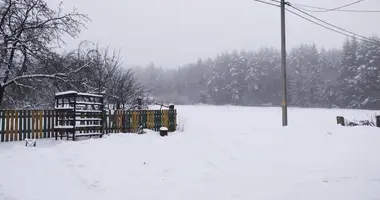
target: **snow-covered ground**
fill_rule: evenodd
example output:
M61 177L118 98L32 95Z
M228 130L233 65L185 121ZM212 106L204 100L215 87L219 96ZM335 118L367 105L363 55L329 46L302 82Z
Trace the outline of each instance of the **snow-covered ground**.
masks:
M180 122L184 128L184 132L173 133L169 137L161 138L157 133L149 132L145 135L125 134L115 134L102 139L95 139L72 142L48 140L38 140L36 148L23 146L22 142L0 143L0 200L157 200L211 200L243 199L320 200L371 200L380 199L380 129L372 127L341 127L336 125L336 115L342 115L349 118L367 119L374 115L374 111L314 109L303 109L291 108L289 111L290 127L281 128L281 108L253 108L226 106L177 106Z

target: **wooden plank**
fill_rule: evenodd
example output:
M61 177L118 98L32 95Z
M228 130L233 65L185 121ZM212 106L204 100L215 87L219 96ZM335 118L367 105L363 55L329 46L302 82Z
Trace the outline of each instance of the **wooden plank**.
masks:
M115 112L113 112L112 117L112 133L115 133L116 131L116 119L117 121L116 117L117 117Z
M24 135L23 132L23 128L22 124L23 120L23 110L22 110L17 111L19 112L19 131L18 129L19 140L21 140L21 141L25 139L23 135Z
M119 121L118 128L118 133L122 132L123 119L122 115L122 111L120 109L118 112L118 123Z
M150 112L148 109L146 112L146 128L149 129L150 129Z
M46 138L51 138L50 123L50 110L46 110L44 114L45 116L44 123L45 133L46 131L45 135L46 133Z
M154 114L155 114L154 110L150 110L149 113L150 113L149 116L150 119L149 120L150 125L148 126L150 126L149 129L154 130L155 123L154 118Z
M132 128L130 127L132 127L131 123L132 119L132 116L131 111L127 111L127 118L126 116L127 123L126 121L127 125L127 132L130 132L128 133L132 132Z
M6 111L6 115L5 113L6 119L6 124L5 137L5 141L8 142L9 140L9 132L10 128L9 126L10 124L9 111Z
M46 124L47 122L46 126L47 138L51 138L52 137L51 128L51 118L52 118L51 114L51 110L47 110L46 113L47 113L46 116Z
M169 128L169 123L168 125L169 120L168 117L169 119L168 110L162 110L162 126L166 126L164 127Z
M151 125L150 124L150 129L154 130L155 124L154 119L155 121L155 116L154 118L155 114L155 111L150 111L150 119L151 117L150 121Z
M40 124L40 115L39 111L36 110L35 112L35 116L36 120L35 118L36 126L35 125L36 129L36 138L38 139L42 138L40 132L40 127L41 129Z
M157 112L156 119L157 117L156 121L156 125L157 129L156 131L160 131L159 130L162 126L162 119L161 121L162 117L162 110L158 110Z
M122 111L122 133L126 133L126 111Z
M135 133L137 131L140 126L141 120L141 112L140 111L136 111L136 124Z
M150 119L151 117L150 122L151 124L150 127L153 131L154 129L154 124L155 126L154 119L154 113L155 113L153 109L151 112L150 110Z
M118 132L119 124L119 117L118 110L116 110L115 113L115 132Z
M136 128L135 133L140 127L142 118L142 114L141 111L136 111L137 117L136 116L137 120L136 124Z
M25 112L27 113L26 116L26 121L27 127L26 132L27 134L26 136L29 140L31 137L31 111L29 110Z
M47 129L47 119L48 111L45 110L41 112L43 112L43 138L48 138Z
M23 115L23 120L22 118L23 122L22 124L23 126L22 130L23 139L24 141L26 137L27 139L27 122L28 118L27 115L27 111L25 110L22 111Z
M21 140L21 136L20 138L18 138L18 134L19 128L18 130L19 124L19 119L18 112L20 111L15 110L17 111L14 111L15 124L13 125L15 126L13 137L14 135L14 140L17 141Z
M9 137L9 141L15 141L13 140L14 130L14 112L15 111L11 110L9 111L10 115L9 118L10 116L10 124L9 122L10 128Z
M174 130L174 131L177 130L177 110L174 110L173 122Z
M112 113L112 111L109 112L113 114L110 114L110 128L111 128L110 132L113 133L115 132L115 123L116 117L115 113Z
M50 112L51 116L50 114L50 121L49 119L50 123L50 127L49 125L50 129L51 137L55 137L56 133L57 134L54 130L54 126L56 115L55 116L55 111L51 110Z
M40 138L45 138L43 135L43 118L42 120L43 115L43 111L38 111L39 115L39 134Z
M160 111L156 110L154 112L154 131L158 131L158 125L159 127L158 120L159 119L158 116L159 112Z
M111 110L108 110L108 119L107 123L109 123L107 125L108 133L112 133L111 130L112 130L111 121L112 119Z
M176 115L175 110L169 110L169 131L175 131L176 129Z
M31 122L30 124L31 120L31 112L32 111L28 110L27 109L25 118L26 122L25 120L26 126L26 136L29 140L31 137Z
M142 119L141 125L142 123L143 128L147 128L147 111L146 110L143 110L139 112L142 114L141 120Z
M110 121L111 119L110 114L110 110L107 110L106 113L106 122L105 120L106 126L106 133L109 134L110 132L111 127L110 126Z
M1 134L0 132L1 136L1 142L4 142L5 140L5 125L6 121L5 123L6 117L6 113L5 111L1 111L2 122L1 127Z
M117 118L116 123L116 131L117 133L120 132L120 126L121 122L120 117L120 110L117 110L116 113Z
M31 124L31 138L34 139L36 138L35 131L35 112L33 111L31 111L31 121L32 119Z
M8 138L9 136L9 141L14 141L13 137L14 131L14 122L15 124L14 120L15 122L14 117L14 112L15 111L11 110L9 112L10 116L9 114L10 122L9 124L10 128L9 133Z
M149 129L150 129L150 112L148 109L146 112L146 128Z
M132 114L131 130L131 132L135 132L136 128L136 117L137 115L135 111L132 111L131 115Z

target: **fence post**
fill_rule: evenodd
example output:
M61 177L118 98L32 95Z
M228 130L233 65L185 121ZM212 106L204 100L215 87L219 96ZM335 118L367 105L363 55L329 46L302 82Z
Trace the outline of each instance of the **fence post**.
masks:
M124 110L122 110L121 114L122 112L122 121L121 119L122 123L122 133L126 133L126 111Z
M169 130L170 132L174 132L176 130L176 126L175 117L176 119L174 105L169 105Z
M126 114L127 115L126 118L127 132L129 132L130 134L131 130L131 119L132 115L131 117L131 111L127 111Z
M27 119L27 125L28 123L27 128L27 138L30 139L31 139L31 116L32 118L31 112L29 109L27 112L27 116L25 117L27 117L26 121Z
M6 117L5 112L7 111L1 111L2 120L1 129L1 142L4 142L5 137L4 139L5 133L5 119Z
M9 140L9 129L10 131L9 124L10 126L9 117L9 111L6 111L5 115L6 119L6 123L5 136L5 141L8 142Z
M9 135L9 141L14 141L14 126L15 122L14 117L15 119L14 115L14 111L12 109L10 112L10 117L9 115L10 121L10 125L9 123L10 128Z
M45 138L43 134L43 111L38 111L39 115L39 126L40 132L39 130L40 138Z
M43 110L45 111L41 111L43 112L43 138L48 138L47 133L47 111Z
M142 116L141 119L142 119L140 124L144 127L142 128L147 128L147 111L145 110L144 110L140 111L140 112Z
M22 124L23 120L23 114L24 114L22 110L17 111L19 112L19 127L18 132L19 136L19 140L23 141L25 138L24 139L23 128L23 122Z

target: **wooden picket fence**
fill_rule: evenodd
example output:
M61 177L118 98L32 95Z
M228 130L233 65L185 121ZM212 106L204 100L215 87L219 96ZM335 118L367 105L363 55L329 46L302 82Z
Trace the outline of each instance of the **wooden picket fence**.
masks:
M106 125L105 127L106 133L135 132L139 129L140 125L144 128L153 130L157 131L163 126L167 127L169 130L171 132L176 130L176 114L177 116L176 110L147 110L129 111L125 111L119 110L117 111L112 111L107 114Z
M54 138L56 134L54 130L55 114L55 110L0 110L0 142L19 141L24 140L27 138L31 139L48 138ZM168 128L170 132L175 131L177 123L176 120L176 110L139 110L135 111L109 110L104 113L105 119L104 127L105 133L132 133L137 131L140 127L153 130L158 131L160 127L164 126Z

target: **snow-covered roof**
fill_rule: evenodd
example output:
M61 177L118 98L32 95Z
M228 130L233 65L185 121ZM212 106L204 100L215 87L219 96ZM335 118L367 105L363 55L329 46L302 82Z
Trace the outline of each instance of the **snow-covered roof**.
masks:
M78 94L78 92L74 91L66 91L64 92L60 92L55 94L55 96L58 96L70 94Z
M98 97L103 97L103 95L100 95L88 93L79 93L76 91L66 91L64 92L60 92L55 94L55 96L59 96L71 94L75 94L83 96Z

